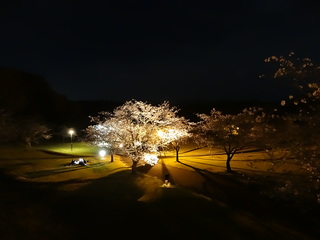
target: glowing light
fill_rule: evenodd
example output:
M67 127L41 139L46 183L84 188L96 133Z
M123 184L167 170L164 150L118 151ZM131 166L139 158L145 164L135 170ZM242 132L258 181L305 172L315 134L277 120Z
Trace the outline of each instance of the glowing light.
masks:
M100 150L99 153L100 158L101 157L105 157L106 153L106 150Z
M158 163L158 159L157 155L153 154L148 154L150 153L146 154L143 156L143 160L147 163L153 166L154 165Z
M232 130L232 134L234 135L238 135L238 131L234 130Z
M70 146L71 152L73 149L72 136L75 132L73 131L75 130L71 129L67 132L70 134Z
M119 143L119 148L122 148L123 146L122 142L120 145Z
M169 143L173 141L175 141L181 138L185 137L189 135L188 131L185 129L179 129L173 128L171 129L166 129L165 131L159 130L157 133L160 138L161 138L164 143Z
M74 134L74 130L72 129L70 129L68 133L72 136Z

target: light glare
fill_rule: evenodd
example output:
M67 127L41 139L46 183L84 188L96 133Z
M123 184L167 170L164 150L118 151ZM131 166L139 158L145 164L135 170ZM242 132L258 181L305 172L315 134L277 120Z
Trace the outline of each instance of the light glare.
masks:
M68 133L71 135L75 134L74 133L74 130L71 129L71 131L70 129Z
M104 150L100 150L99 153L100 158L101 157L105 157L106 153L106 151Z

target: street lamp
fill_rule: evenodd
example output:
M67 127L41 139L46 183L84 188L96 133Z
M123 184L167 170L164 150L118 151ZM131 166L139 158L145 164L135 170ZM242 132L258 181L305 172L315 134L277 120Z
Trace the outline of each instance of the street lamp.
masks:
M71 152L73 150L72 139L72 135L74 134L74 130L70 129L68 133L70 134L71 140L70 145L71 143L70 147L71 145Z

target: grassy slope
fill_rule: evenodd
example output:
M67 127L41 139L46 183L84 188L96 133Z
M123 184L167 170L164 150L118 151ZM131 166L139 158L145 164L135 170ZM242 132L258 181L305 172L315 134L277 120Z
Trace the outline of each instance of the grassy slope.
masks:
M109 158L101 159L95 154L96 150L87 146L75 144L71 154L68 144L57 146L45 146L51 152L34 149L1 148L0 167L1 171L0 178L1 195L0 228L3 239L74 239L93 238L102 234L107 236L116 234L118 238L135 236L143 239L156 238L165 238L169 236L192 237L201 238L208 235L216 239L277 239L288 237L299 239L311 239L304 235L267 220L262 220L248 212L217 202L213 199L209 200L205 197L183 188L160 188L162 182L157 178L142 174L132 175L130 169L117 157L114 162L110 163ZM181 161L185 162L192 166L222 172L224 164L223 159L208 160L207 152L203 149L199 151L194 151L192 157L182 154ZM83 157L91 162L88 166L64 166L74 158ZM172 166L181 168L190 169L190 167L176 163L168 151L167 156L164 160ZM245 163L241 169L247 168ZM180 152L187 151L188 147ZM259 156L249 155L255 158Z

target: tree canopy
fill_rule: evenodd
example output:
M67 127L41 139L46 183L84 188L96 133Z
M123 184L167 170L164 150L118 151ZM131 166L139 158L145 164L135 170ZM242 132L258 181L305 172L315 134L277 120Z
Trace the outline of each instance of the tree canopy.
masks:
M229 114L225 114L215 109L211 109L210 115L204 114L198 114L201 120L198 124L200 140L201 142L210 148L221 148L227 155L226 165L227 171L231 171L231 167L230 162L234 155L245 148L254 147L259 143L263 136L263 129L262 125L266 116L262 109L257 108L244 109L241 113L235 115Z
M117 107L113 112L102 112L96 117L92 117L91 121L95 123L86 129L87 135L87 140L93 144L98 145L104 145L109 146L132 160L132 171L136 172L137 163L142 162L152 165L157 163L160 150L172 142L184 137L187 133L180 126L188 121L184 117L177 116L178 110L174 107L170 107L169 102L164 102L156 106L150 104L145 102L134 100L125 102L122 106Z

